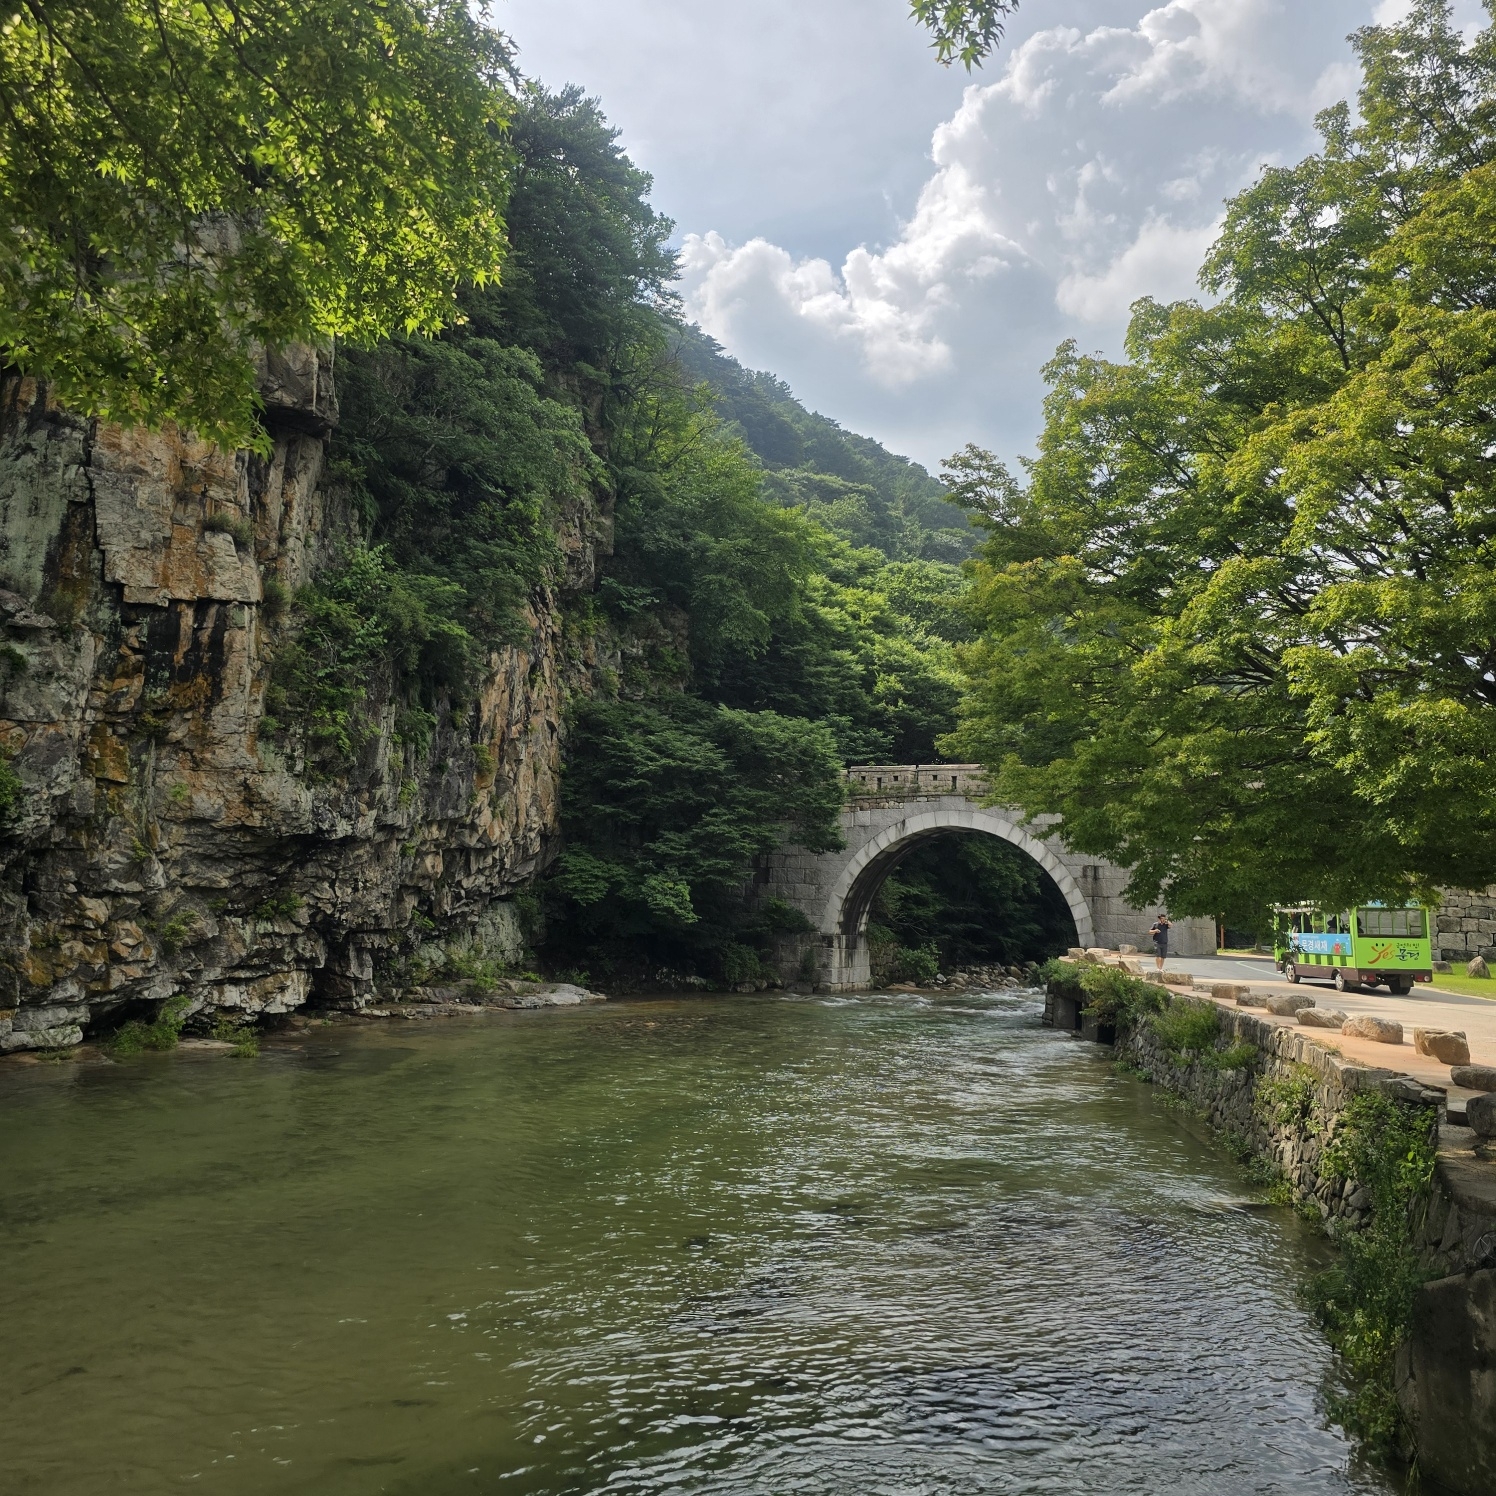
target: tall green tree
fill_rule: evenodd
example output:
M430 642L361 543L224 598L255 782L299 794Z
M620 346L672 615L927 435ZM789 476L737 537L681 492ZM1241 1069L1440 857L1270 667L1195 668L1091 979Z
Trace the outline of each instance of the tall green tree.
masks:
M1496 879L1495 420L1491 371L1496 365L1496 194L1496 40L1490 30L1466 46L1439 0L1422 0L1403 24L1357 33L1365 73L1357 124L1342 105L1320 117L1324 148L1297 166L1272 169L1233 202L1203 278L1220 299L1212 306L1137 304L1122 364L1063 349L1051 365L1044 434L1025 486L979 452L953 463L952 481L989 530L974 590L982 638L965 655L972 688L965 724L948 745L997 766L999 793L1062 815L1072 844L1133 865L1136 899L1166 893L1180 910L1247 918L1273 897L1402 896L1437 884L1482 885Z
M299 339L372 342L394 331L433 331L453 319L457 284L496 276L504 244L501 214L511 156L504 134L511 107L509 47L458 0L18 0L0 27L0 354L14 367L51 381L61 401L86 413L155 426L169 419L230 445L256 440L255 352Z

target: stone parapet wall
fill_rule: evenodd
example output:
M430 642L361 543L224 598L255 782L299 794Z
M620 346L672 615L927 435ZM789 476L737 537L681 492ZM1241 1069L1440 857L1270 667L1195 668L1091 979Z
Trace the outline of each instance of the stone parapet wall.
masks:
M878 765L856 766L846 771L845 778L849 798L886 800L892 802L927 796L942 796L954 794L977 800L988 793L987 771L979 764L940 764L935 765Z

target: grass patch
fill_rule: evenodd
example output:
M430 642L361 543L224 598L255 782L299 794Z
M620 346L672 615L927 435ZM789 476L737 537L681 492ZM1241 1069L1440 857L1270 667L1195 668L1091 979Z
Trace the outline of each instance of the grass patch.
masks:
M232 1044L236 1057L252 1058L258 1055L260 1047L259 1035L252 1024L222 1016L214 1025L211 1036L220 1041Z
M166 1000L152 1022L148 1023L140 1019L131 1019L103 1041L105 1048L115 1055L138 1053L145 1050L164 1051L173 1049L177 1046L190 1002L187 996L179 994Z
M1253 1106L1265 1124L1282 1129L1306 1129L1313 1115L1318 1077L1311 1067L1295 1063L1287 1076L1261 1079L1256 1089Z
M1149 1027L1166 1051L1178 1062L1187 1063L1192 1060L1209 1068L1222 1071L1249 1068L1259 1056L1256 1046L1239 1039L1223 1049L1218 1047L1222 1036L1221 1011L1213 1002L1185 997L1174 997L1163 1009L1148 1018Z
M296 893L286 892L266 898L254 911L254 918L265 921L292 917L303 908L304 900Z
M1431 984L1418 984L1414 991L1441 991L1456 995L1473 996L1496 1002L1496 978L1474 978L1460 974L1436 974Z
M1154 1102L1166 1111L1174 1114L1199 1118L1205 1115L1203 1111L1183 1095L1161 1084L1156 1084L1153 1094Z
M1220 1032L1220 1014L1214 1003L1179 997L1149 1018L1149 1027L1162 1046L1178 1060L1192 1054L1201 1056L1214 1051Z
M232 538L238 550L248 550L253 543L253 529L251 521L246 517L233 512L220 510L206 515L204 519L204 531L209 532L225 533Z

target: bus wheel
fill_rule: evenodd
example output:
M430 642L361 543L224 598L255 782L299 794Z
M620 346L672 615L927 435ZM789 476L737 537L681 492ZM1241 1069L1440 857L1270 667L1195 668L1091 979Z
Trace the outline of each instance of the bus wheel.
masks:
M1411 978L1388 978L1389 991L1394 995L1401 996L1407 996L1412 990Z
M1333 984L1336 991L1341 993L1350 992L1359 992L1361 988L1359 983L1351 982L1346 979L1345 968L1337 968L1334 973Z
M1295 964L1291 962L1286 962L1283 967L1283 973L1287 982L1291 984L1298 984L1300 979L1298 970Z

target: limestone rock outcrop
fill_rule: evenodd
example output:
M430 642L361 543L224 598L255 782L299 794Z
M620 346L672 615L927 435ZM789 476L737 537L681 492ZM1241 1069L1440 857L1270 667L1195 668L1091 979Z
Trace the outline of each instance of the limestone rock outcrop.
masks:
M352 1007L369 1002L392 959L432 941L482 941L496 953L519 944L514 907L504 902L544 865L556 842L562 720L568 692L585 683L588 661L567 659L554 596L532 598L527 642L492 654L460 722L441 712L424 752L401 742L389 707L355 775L319 782L297 771L260 727L272 662L285 631L278 606L334 559L354 528L323 472L336 405L326 356L295 349L264 370L270 453L228 452L169 428L157 434L78 418L58 408L33 380L10 378L0 390L0 750L23 790L0 837L0 1050L74 1044L91 1025L181 992L196 1012L279 1013L311 1001ZM605 495L559 520L569 587L587 588L609 528Z

